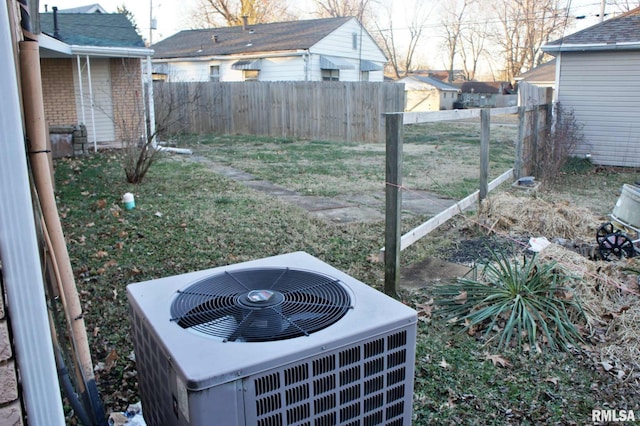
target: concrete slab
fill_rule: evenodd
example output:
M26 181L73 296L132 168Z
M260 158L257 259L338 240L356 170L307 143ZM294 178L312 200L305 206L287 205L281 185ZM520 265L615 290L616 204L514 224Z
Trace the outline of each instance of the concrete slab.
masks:
M296 191L292 191L276 185L270 182L262 180L238 180L246 186L251 188L257 191L265 192L278 197L293 196L297 195Z

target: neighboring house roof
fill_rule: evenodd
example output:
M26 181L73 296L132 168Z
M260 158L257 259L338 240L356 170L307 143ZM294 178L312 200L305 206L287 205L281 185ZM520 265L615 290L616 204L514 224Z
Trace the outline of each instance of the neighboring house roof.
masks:
M556 64L556 58L551 60L536 67L514 78L517 81L524 81L533 83L536 82L555 82Z
M58 10L59 13L107 13L107 11L98 4L94 4L83 6L73 8L63 9Z
M53 13L40 13L40 20L41 32L69 45L111 47L128 47L145 48L144 42L125 14L85 13L57 13L58 31L54 29Z
M458 92L459 90L458 88L452 85L446 83L436 78L432 77L416 75L411 75L397 81L400 82L404 82L408 79L412 79L416 81L430 85L441 91L447 91Z
M500 94L507 90L511 90L512 88L511 84L507 82L494 81L492 82L466 81L461 83L454 83L454 85L460 89L464 93L473 93L496 94Z
M245 29L241 26L181 31L153 45L155 59L162 58L186 58L193 57L277 51L292 51L308 49L351 19L356 19L351 17L319 19L248 25Z
M640 7L575 33L549 43L543 46L542 50L550 53L568 51L605 50L640 49Z

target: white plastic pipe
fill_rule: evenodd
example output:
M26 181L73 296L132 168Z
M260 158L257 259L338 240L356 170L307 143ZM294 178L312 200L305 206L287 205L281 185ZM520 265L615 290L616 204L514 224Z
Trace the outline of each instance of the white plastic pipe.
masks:
M24 145L24 139L16 73L16 67L11 38L7 2L0 2L0 76L0 91L3 95L3 101L0 105L0 143L2 150L0 157L0 235L0 254L9 310L26 411L30 425L65 425L64 416L48 320L43 281L34 221Z

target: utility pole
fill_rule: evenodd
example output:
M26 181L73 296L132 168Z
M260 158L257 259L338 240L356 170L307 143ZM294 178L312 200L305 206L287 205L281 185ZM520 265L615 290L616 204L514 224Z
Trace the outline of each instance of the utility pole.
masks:
M600 11L599 22L603 22L605 13L605 10L606 0L601 0Z

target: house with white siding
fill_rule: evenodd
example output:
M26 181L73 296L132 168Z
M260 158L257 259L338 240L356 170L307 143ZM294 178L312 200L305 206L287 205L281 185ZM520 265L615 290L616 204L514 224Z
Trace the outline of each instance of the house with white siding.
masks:
M554 99L564 108L572 111L583 135L583 140L574 153L580 157L589 154L594 164L617 166L640 167L640 7L573 34L542 46L543 51L556 57L556 66Z
M155 78L167 81L214 81L227 82L250 81L368 81L383 82L383 68L387 61L385 54L356 18L350 17L331 18L259 24L181 31L153 45L153 72Z

